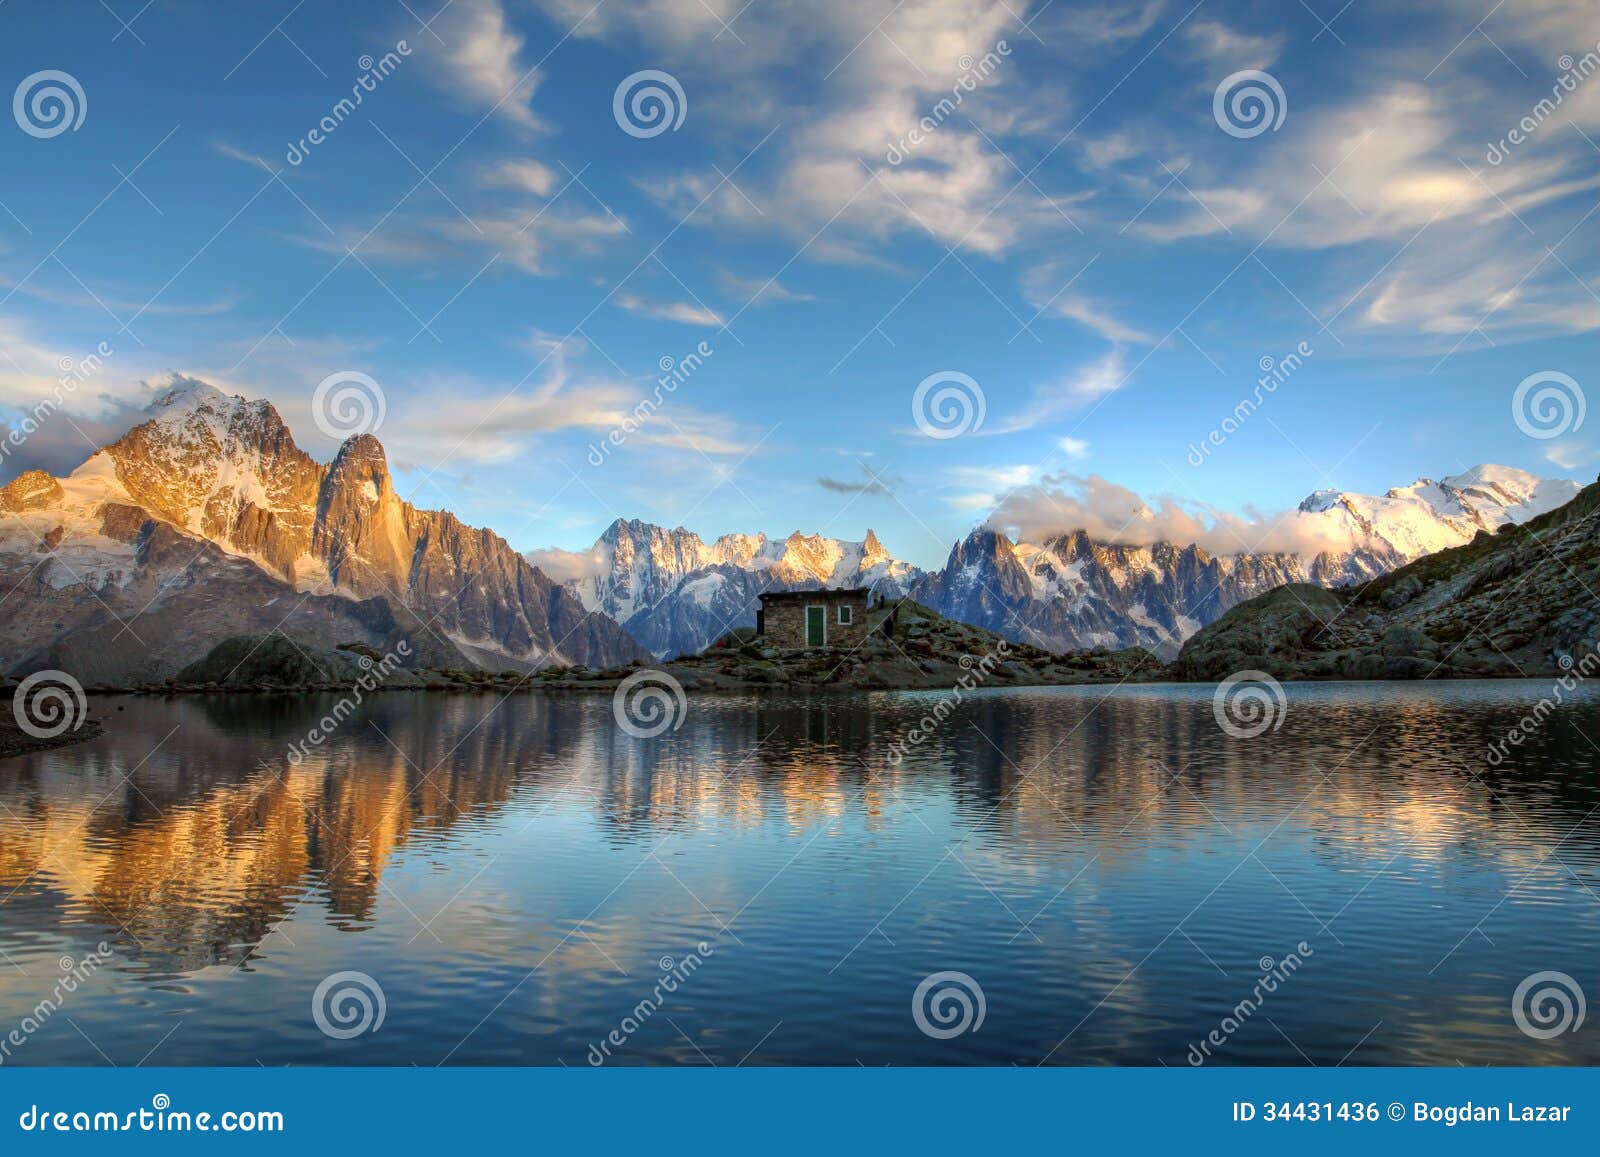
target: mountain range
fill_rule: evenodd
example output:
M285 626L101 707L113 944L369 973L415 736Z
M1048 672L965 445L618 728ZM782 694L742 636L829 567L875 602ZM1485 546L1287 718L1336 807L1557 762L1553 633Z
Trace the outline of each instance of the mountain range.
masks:
M870 529L861 543L798 533L776 540L761 534L729 534L708 544L692 531L618 519L585 555L588 572L566 584L586 609L612 617L658 659L698 652L730 630L753 625L760 592L871 585L891 597L907 594L948 617L990 630L1011 640L1054 651L1139 647L1172 659L1183 641L1239 603L1291 581L1336 587L1362 582L1432 552L1469 541L1478 531L1524 521L1562 505L1579 491L1576 482L1542 479L1508 467L1485 465L1436 481L1424 478L1378 497L1323 489L1310 495L1289 515L1278 537L1339 546L1310 553L1288 550L1214 555L1198 545L1158 541L1143 546L1097 540L1079 528L1031 541L1016 541L990 526L980 526L953 547L943 568L929 573L893 557Z
M1556 703L1600 669L1600 538L1600 485L1587 487L1569 502L1533 518L1478 531L1469 542L1431 553L1371 581L1348 587L1286 585L1240 604L1187 641L1173 669L1180 678L1211 681L1250 671L1290 680L1549 676L1557 681L1548 691ZM1493 766L1503 762L1528 737L1514 728L1486 756ZM1525 716L1523 729L1538 730Z
M578 574L556 581L539 564L547 552L520 555L492 531L467 526L449 512L419 510L396 495L382 445L371 434L349 438L326 466L303 452L270 402L231 396L195 379L175 377L142 421L63 478L28 471L0 492L0 671L61 667L89 682L167 678L225 636L274 632L310 643L357 642L383 650L406 638L418 665L526 670L551 665L608 666L698 652L735 628L753 626L760 592L860 585L914 598L943 615L1052 652L1137 646L1171 659L1187 639L1238 604L1289 582L1337 588L1363 582L1421 557L1547 513L1576 496L1578 484L1491 465L1373 495L1316 491L1280 522L1288 537L1319 548L1213 554L1197 543L1103 541L1074 526L1019 541L986 524L953 546L943 568L927 572L893 556L870 529L860 542L812 535L727 534L708 543L692 531L618 519L599 537Z
M1522 522L1559 507L1578 493L1577 482L1543 479L1509 467L1486 465L1436 481L1425 478L1378 496L1318 490L1275 525L1276 537L1323 545L1313 553L1286 550L1213 555L1199 545L1159 541L1143 546L1096 541L1082 530L1071 530L1033 542L1016 542L990 527L979 527L953 549L944 568L917 581L912 596L949 616L1049 650L1142 647L1163 658L1174 658L1183 641L1239 603L1289 582L1334 587L1362 582L1437 550L1466 543L1479 531Z
M302 451L270 402L232 397L196 379L178 379L152 403L149 417L61 479L30 471L0 490L0 574L6 614L0 621L0 669L58 667L88 682L164 678L224 637L262 630L318 643L356 641L382 649L404 637L425 665L530 669L551 664L615 665L643 655L636 643L610 618L592 613L490 531L469 527L447 512L419 510L396 496L381 444L369 434L351 437L325 466Z
M589 553L593 572L569 582L568 587L586 609L608 615L658 659L696 653L735 628L752 626L762 592L869 586L892 598L906 594L923 572L892 557L870 529L859 543L795 532L783 540L760 535L729 534L709 544L683 527L670 530L640 521L617 520L603 533Z

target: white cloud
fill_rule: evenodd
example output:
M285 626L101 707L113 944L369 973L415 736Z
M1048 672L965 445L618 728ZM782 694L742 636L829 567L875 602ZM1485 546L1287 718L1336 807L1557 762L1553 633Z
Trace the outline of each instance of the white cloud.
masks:
M489 186L515 189L542 197L548 197L558 186L559 176L554 169L536 160L530 159L514 159L501 162L482 173L482 182Z
M747 299L750 306L754 306L779 302L808 302L817 300L814 295L791 290L775 278L768 280L741 277L727 270L720 270L717 278L726 289Z
M627 224L613 214L572 208L560 200L535 208L474 213L470 219L453 213L448 216L394 215L381 222L375 232L349 226L333 236L317 233L292 237L295 242L317 250L341 255L352 248L364 259L416 264L434 264L459 257L463 246L481 251L475 259L481 263L490 255L530 275L548 274L548 256L555 250L594 254L607 242L628 232Z
M1544 458L1561 469L1571 471L1592 467L1600 458L1600 452L1594 448L1572 440L1563 440L1547 444L1543 454Z
M959 492L945 499L947 504L958 510L993 510L1006 493L1030 484L1038 478L1039 468L1033 465L1016 464L993 466L963 466L946 468L944 474Z
M1035 389L1029 404L1007 417L985 425L978 433L983 434L1009 434L1034 428L1091 404L1122 387L1129 377L1122 350L1118 346L1094 361L1080 367L1056 381Z
M523 556L529 563L544 572L552 581L561 584L602 576L609 571L612 561L609 550L597 546L586 551L574 551L557 548L536 549L525 552Z
M626 311L652 318L699 326L720 327L725 323L720 314L708 307L681 301L665 302L650 301L629 293L618 293L611 298L612 302Z
M1082 295L1068 294L1059 298L1048 307L1048 312L1081 323L1112 342L1150 344L1154 339L1147 333L1120 321Z
M1021 0L1006 6L983 0L911 0L891 6L836 0L809 5L714 5L716 16L695 1L607 7L579 34L645 39L687 83L690 117L730 119L757 134L783 126L730 184L712 170L641 183L680 216L699 206L691 223L778 231L805 240L828 228L808 254L825 259L866 259L894 235L930 235L939 242L977 253L1003 254L1031 233L1072 229L1063 215L1066 198L1049 198L1022 181L994 138L1011 132L1040 131L1043 125L1022 122L1005 92L1019 83L1013 52L1028 34L1019 27L1034 5ZM722 31L717 17L732 20L745 45L707 54L704 41ZM572 18L578 6L571 0L547 0L563 17ZM908 137L937 121L918 144ZM887 158L896 147L905 160L892 165ZM987 142L974 124L986 124Z
M1310 556L1324 550L1343 550L1351 545L1350 537L1323 520L1303 520L1294 509L1266 515L1251 510L1240 515L1168 495L1148 501L1137 493L1097 475L1080 476L1065 474L1043 477L1039 484L1024 487L1007 494L988 520L990 525L1016 539L1035 542L1080 529L1098 541L1135 545L1167 542L1179 545L1196 544L1214 555L1231 555L1243 552L1284 552Z
M433 60L435 84L463 101L528 128L538 127L539 122L531 110L529 103L540 78L518 61L525 39L510 27L504 7L496 0L455 0L443 10L433 25L442 44L425 35L418 42L425 55Z
M1185 35L1196 54L1209 63L1227 69L1228 73L1248 69L1266 69L1276 58L1282 46L1282 35L1256 35L1240 32L1216 20L1194 20L1185 26Z

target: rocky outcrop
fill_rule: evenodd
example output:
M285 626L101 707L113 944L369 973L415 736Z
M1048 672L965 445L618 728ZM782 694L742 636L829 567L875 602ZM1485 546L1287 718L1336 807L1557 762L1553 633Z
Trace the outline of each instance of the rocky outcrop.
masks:
M1218 680L1242 670L1262 670L1281 679L1393 679L1489 676L1560 676L1575 670L1585 677L1600 670L1600 585L1600 483L1587 488L1566 505L1521 524L1505 523L1496 532L1480 531L1468 544L1440 551L1360 586L1330 589L1294 584L1241 604L1187 642L1176 663L1177 674L1187 679Z
M24 511L45 509L60 502L62 497L61 488L55 479L41 471L32 470L24 472L6 486L0 487L0 512L20 513Z
M242 635L219 641L204 658L180 670L174 678L181 684L250 689L301 688L319 685L401 689L422 687L425 682L409 669L410 647L402 643L388 655L361 644L335 648L298 643L278 635Z
M778 649L750 630L737 630L700 655L667 664L665 669L686 686L705 689L755 687L962 690L999 687L1154 681L1168 676L1167 668L1147 651L1095 649L1062 656L1025 644L1013 643L990 631L948 618L910 599L891 601L868 615L872 625L862 643L848 648Z

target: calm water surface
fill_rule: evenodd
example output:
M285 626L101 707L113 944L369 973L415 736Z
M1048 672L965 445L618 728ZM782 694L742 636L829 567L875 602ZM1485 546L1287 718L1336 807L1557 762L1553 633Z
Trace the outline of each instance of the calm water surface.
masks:
M1524 1034L1511 1016L1513 991L1530 973L1564 971L1600 999L1600 698L1570 701L1498 769L1484 753L1550 685L1504 682L1427 686L1350 684L1292 687L1282 728L1246 741L1218 729L1208 687L1077 688L977 693L897 767L886 752L939 697L917 694L692 699L681 730L643 741L617 729L609 697L391 695L372 700L298 767L285 753L333 702L244 697L95 700L108 733L76 748L0 761L0 1033L26 1026L8 1064L587 1064L613 1032L609 1064L1186 1064L1191 1048L1233 1015L1212 1064L1598 1064L1600 1019L1546 1041ZM349 1040L326 1036L312 1013L318 983L344 970L368 974L383 991L383 1023ZM983 1023L947 1040L922 1032L912 998L926 976L963 972L983 991ZM112 958L39 1022L35 1010L61 978L61 957L80 959L105 941ZM1233 1012L1293 952L1300 965L1241 1018ZM644 1006L665 975L692 970L656 1007Z

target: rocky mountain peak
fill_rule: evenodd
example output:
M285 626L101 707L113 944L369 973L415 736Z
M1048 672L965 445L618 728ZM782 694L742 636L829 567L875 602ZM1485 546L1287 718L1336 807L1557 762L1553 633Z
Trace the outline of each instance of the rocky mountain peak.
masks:
M352 436L342 443L331 464L323 488L324 500L346 491L367 503L375 503L385 497L393 495L393 488L384 448L375 436L368 433Z
M39 470L28 470L20 474L10 483L0 488L0 511L17 512L43 509L57 505L63 500L63 492L59 483L47 473Z

